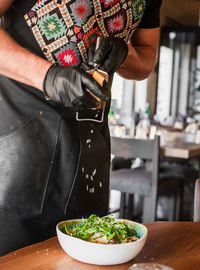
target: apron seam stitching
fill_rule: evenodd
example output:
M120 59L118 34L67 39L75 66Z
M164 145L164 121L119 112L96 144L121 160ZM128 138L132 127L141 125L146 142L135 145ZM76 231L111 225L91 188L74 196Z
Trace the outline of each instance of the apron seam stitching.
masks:
M2 138L5 138L20 131L22 129L29 125L35 118L34 116L33 118L32 118L29 120L22 126L16 129L15 130L8 133L4 135L2 135L1 134L0 139Z
M76 171L73 182L71 186L68 198L67 198L64 210L64 215L66 215L67 209L71 196L73 192L73 188L74 188L78 173L79 169L79 165L81 156L81 143L80 132L79 134L79 141L80 145L79 154L77 165ZM79 124L78 126L78 131L79 129Z
M41 214L42 213L44 206L45 201L48 187L49 185L49 181L52 170L52 169L54 162L56 152L57 148L59 135L61 123L61 119L60 117L58 132L56 138L55 148L53 154L52 161L50 166L49 171L47 178L45 189L43 198L40 210Z

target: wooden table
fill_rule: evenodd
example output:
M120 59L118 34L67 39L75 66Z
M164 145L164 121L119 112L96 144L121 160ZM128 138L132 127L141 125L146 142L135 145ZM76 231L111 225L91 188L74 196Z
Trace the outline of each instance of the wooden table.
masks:
M181 159L185 159L194 158L200 156L200 144L193 143L185 141L183 140L185 139L181 139L182 132L173 132L169 134L171 135L167 135L166 134L167 138L163 145L161 141L160 150L161 155L162 155L169 158ZM121 156L126 157L130 157L132 153L128 151L129 147L130 149L131 141L130 144L128 139L130 139L130 142L132 137L128 136L121 138L118 139L121 147L121 152L122 150Z
M172 158L183 159L187 159L196 157L200 155L200 144L192 143L190 138L192 134L188 134L180 131L169 131L162 128L161 131L163 132L164 136L165 145L161 146L161 152L164 156ZM193 137L192 140L194 139Z
M200 269L200 222L157 222L146 224L148 231L148 238L145 247L137 257L131 261L125 264L113 266L101 266L85 264L77 261L68 256L61 248L56 237L50 239L46 241L30 246L24 248L8 254L0 258L0 269L5 270L80 270L103 270L107 269L112 270L125 270L134 263L151 262L163 264L173 267L176 270L196 270Z
M161 154L165 156L166 157L182 159L187 159L199 156L200 154L200 144L190 143L178 141L173 141L175 142L168 142L166 145L162 146L161 147Z

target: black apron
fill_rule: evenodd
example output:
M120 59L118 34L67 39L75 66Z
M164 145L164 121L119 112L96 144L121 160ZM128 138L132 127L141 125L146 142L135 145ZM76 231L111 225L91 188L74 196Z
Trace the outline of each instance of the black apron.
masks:
M103 116L105 121L101 122L102 111L82 111L77 114L72 110L44 100L43 93L34 88L10 79L0 75L0 205L0 255L48 238L55 235L55 227L58 222L66 219L86 217L93 213L101 216L107 214L108 205L109 183L110 153L109 136L107 118L109 107L109 103ZM14 23L8 24L7 32L26 48L30 44L31 49L40 55L40 51L25 25L20 12L18 20L15 13ZM19 38L18 33L19 26L24 28L29 38ZM12 10L8 13L12 19Z
M1 76L0 77L0 224L0 255L32 243L43 240L54 235L56 223L65 219L86 217L92 213L102 216L107 214L109 186L110 152L109 134L107 119L110 104L107 104L102 123L102 111L80 111L78 115L70 109L59 107L52 102L46 102L41 91ZM146 5L146 0L119 0L109 1L101 0L71 1L33 0L15 0L4 19L4 28L21 46L52 62L57 62L62 65L78 65L87 60L87 50L93 44L98 35L119 37L127 41L131 34L141 21Z

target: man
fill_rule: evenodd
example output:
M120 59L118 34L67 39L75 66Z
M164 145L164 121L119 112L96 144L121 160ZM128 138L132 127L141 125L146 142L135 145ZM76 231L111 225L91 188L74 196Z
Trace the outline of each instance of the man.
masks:
M55 226L57 222L68 218L85 217L92 213L103 215L107 214L109 187L109 170L110 166L109 137L107 118L110 97L109 88L113 75L116 71L125 78L140 80L148 76L155 65L159 33L159 16L160 0L137 0L133 1L121 0L102 1L98 0L57 1L47 0L1 0L0 5L0 14L3 18L3 26L0 30L0 103L1 116L0 121L0 250L1 255L29 244L49 238L55 234ZM109 73L109 82L101 86L86 72L85 68L96 66ZM101 108L97 109L97 102L87 90L106 103L105 111ZM93 46L98 35L104 38L98 49L94 51Z

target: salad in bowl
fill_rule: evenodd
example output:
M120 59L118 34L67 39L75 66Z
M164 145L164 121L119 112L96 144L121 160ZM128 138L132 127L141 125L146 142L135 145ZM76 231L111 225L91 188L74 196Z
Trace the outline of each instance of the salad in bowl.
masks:
M139 237L135 228L136 226L135 224L129 225L124 222L116 220L112 217L108 216L101 218L93 214L89 218L78 223L73 224L65 223L62 229L63 232L70 236L74 237L94 243L107 244L115 244L126 243L138 240Z
M63 221L57 224L56 229L59 242L64 251L73 258L83 262L100 265L111 265L124 263L134 258L142 249L146 241L147 235L147 228L142 224L133 221L122 219L116 219L111 216L99 217L93 214L87 219L79 219Z

